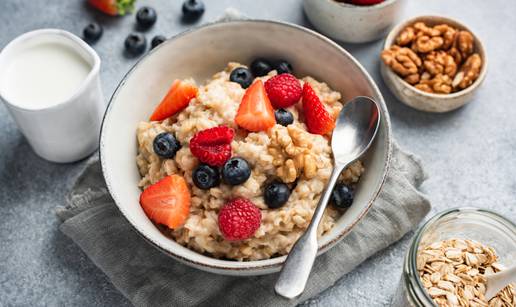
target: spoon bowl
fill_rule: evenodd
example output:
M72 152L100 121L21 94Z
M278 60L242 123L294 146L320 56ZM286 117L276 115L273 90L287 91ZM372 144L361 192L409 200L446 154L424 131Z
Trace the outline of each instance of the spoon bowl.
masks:
M276 293L290 299L297 297L303 292L317 254L318 247L317 236L317 229L334 187L342 171L349 165L365 153L372 143L378 130L380 122L380 114L378 104L369 97L359 96L345 104L336 122L336 126L332 134L332 148L334 159L334 167L328 183L315 210L311 221L306 231L297 241L292 248L285 262L275 287Z
M375 101L368 97L363 96L359 96L348 102L340 113L336 122L336 126L333 132L331 145L334 159L336 163L348 163L353 161L362 155L370 146L373 141L379 126L379 109Z

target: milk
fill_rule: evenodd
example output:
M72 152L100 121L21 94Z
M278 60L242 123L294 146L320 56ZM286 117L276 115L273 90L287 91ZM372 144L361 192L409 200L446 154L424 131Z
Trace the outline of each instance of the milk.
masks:
M93 67L71 47L58 42L45 42L27 47L21 50L11 58L5 72L2 75L1 85L4 96L13 104L26 109L39 109L51 107L60 103L64 102L75 94L83 83Z
M79 37L67 31L56 29L39 29L20 35L0 50L0 98L15 121L19 129L36 153L43 158L53 162L66 163L83 159L98 148L100 128L106 105L100 82L100 59L97 53Z

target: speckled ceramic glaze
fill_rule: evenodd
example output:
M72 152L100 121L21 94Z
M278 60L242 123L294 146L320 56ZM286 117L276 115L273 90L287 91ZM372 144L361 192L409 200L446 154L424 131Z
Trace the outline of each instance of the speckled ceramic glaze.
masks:
M323 253L341 240L366 213L377 196L385 180L391 153L391 136L389 116L381 93L365 70L352 56L339 46L321 35L299 26L284 23L265 21L233 21L207 25L179 35L156 48L138 62L120 83L112 98L104 119L101 135L100 152L103 173L110 192L120 210L126 218L147 241L165 253L193 267L215 273L233 275L260 275L278 271L286 257L277 257L265 260L241 262L217 259L198 253L180 245L160 232L144 213L138 201L141 192L138 186L140 177L136 163L137 147L135 133L138 122L146 120L166 92L174 79L192 77L201 83L223 68L230 61L248 63L257 56L288 59L298 76L310 75L329 84L332 88L342 93L342 102L359 95L371 96L380 104L383 119L375 142L363 159L366 169L357 188L353 206L343 215L330 233L320 239L319 253ZM285 42L278 46L277 41Z
M385 82L393 94L401 101L407 105L422 111L440 113L451 111L456 109L464 105L472 99L477 90L484 80L487 72L488 60L483 45L474 32L462 24L449 18L437 16L420 16L403 22L398 25L389 33L384 44L384 49L388 49L394 42L399 33L407 26L415 23L419 21L425 22L427 25L448 24L456 28L470 31L473 35L475 39L475 52L479 53L483 61L479 77L474 83L465 89L451 94L435 94L422 91L418 89L406 82L395 73L386 65L380 60L381 70L381 74Z
M352 43L361 43L373 41L384 37L392 26L398 19L405 4L406 0L387 0L379 4L367 6L360 6L339 2L332 0L304 0L303 6L306 14L313 25L321 32L337 40Z

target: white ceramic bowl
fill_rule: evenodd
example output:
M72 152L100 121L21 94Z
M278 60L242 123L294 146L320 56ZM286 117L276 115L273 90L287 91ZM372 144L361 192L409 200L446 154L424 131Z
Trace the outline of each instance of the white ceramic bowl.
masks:
M361 6L344 3L331 0L304 0L304 10L311 23L321 32L337 40L352 43L363 43L373 41L384 37L392 26L398 19L407 0L386 0L378 4L369 6Z
M146 120L167 90L174 78L194 77L198 82L202 82L224 68L229 61L248 63L257 56L288 59L292 64L298 76L310 75L326 82L344 95L342 101L346 101L358 95L372 96L381 106L382 118L381 126L375 142L364 159L366 169L358 186L353 206L341 218L331 232L321 239L319 252L323 253L344 237L365 214L377 196L384 182L390 158L391 148L390 121L384 101L376 85L361 65L346 51L325 37L302 27L290 24L266 21L235 21L211 24L181 34L162 44L140 60L123 79L112 97L103 122L100 144L100 153L103 173L109 190L119 209L136 230L153 245L167 254L191 266L211 272L232 275L255 275L271 273L279 270L286 257L278 257L265 260L243 262L215 259L184 247L162 234L146 216L139 203L140 190L137 185L140 179L135 159L137 153L136 132L137 122Z
M474 32L458 21L449 18L438 16L420 16L407 20L394 27L387 37L384 44L384 49L388 49L395 41L399 33L407 26L420 21L432 26L440 24L447 24L459 29L468 31L473 34L475 41L475 52L478 52L483 62L480 74L476 81L467 88L457 92L449 94L437 94L429 93L419 90L402 79L380 60L381 70L381 74L386 84L394 95L401 101L409 106L422 111L440 113L451 111L460 107L471 101L474 95L484 80L487 72L488 61L483 45L480 39L476 36Z

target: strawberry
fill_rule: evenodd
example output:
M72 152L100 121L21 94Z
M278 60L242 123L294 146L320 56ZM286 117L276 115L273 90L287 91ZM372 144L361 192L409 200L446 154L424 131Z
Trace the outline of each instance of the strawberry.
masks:
M250 200L243 198L236 198L225 204L219 212L218 221L219 229L226 240L231 241L245 240L253 236L260 226L261 220L261 210L253 204Z
M135 0L87 0L91 5L97 9L107 14L114 16L120 15L124 15L133 11L134 7Z
M378 4L385 1L386 0L348 0L344 2L346 2L351 4L365 6Z
M271 78L265 82L265 88L268 96L274 108L285 108L289 107L293 105L299 101L302 95L302 88L298 79L294 76L288 73L282 73L284 74L277 75Z
M197 87L193 84L189 82L183 81L176 79L172 84L172 85L168 92L154 111L150 118L151 121L158 121L163 120L173 115L187 107L191 99L196 98L198 91Z
M175 229L183 225L189 215L191 196L186 182L183 177L176 175L171 175L162 179L144 190L140 196L140 203L144 211L149 218L156 223L165 225L172 229Z
M324 135L332 131L335 127L335 123L333 118L328 112L323 104L315 92L312 88L308 83L304 83L303 90L303 109L305 120L309 133Z
M261 80L257 80L246 90L239 107L235 120L237 125L247 130L255 132L260 131L264 131L274 126L276 122L274 114L274 110L266 93L263 82Z
M192 154L202 162L212 166L222 166L231 156L231 142L234 136L234 130L225 126L219 126L198 132L194 136L190 141L189 147Z

